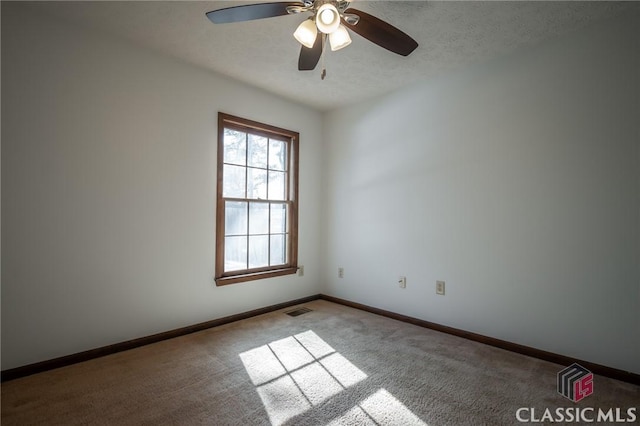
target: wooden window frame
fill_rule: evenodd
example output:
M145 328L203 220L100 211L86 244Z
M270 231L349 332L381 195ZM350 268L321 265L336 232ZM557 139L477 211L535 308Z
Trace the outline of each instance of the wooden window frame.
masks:
M270 125L220 112L218 118L217 165L216 227L215 281L217 286L225 285L298 273L298 225L299 133ZM254 268L236 271L224 272L225 254L225 197L223 197L224 141L224 128L241 131L261 136L282 138L286 139L287 146L288 180L286 186L285 203L288 207L287 226L288 233L287 248L287 263L282 265ZM252 200L246 197L247 201Z

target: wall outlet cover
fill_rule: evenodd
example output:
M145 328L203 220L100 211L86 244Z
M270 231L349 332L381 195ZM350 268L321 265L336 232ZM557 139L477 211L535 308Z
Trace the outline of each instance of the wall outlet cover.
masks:
M400 288L406 288L406 277L402 276L400 276L398 280L398 284Z

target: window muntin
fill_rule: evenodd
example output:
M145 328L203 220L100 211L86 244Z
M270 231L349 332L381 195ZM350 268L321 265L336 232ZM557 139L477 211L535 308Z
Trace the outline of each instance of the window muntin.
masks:
M298 133L220 113L219 118L217 223L216 283L220 285L286 274L295 273L297 266L297 191L298 164L297 159Z

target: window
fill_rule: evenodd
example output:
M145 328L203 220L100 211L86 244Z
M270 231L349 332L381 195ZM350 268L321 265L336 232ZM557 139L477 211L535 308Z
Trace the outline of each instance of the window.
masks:
M222 285L295 273L297 269L298 167L298 149L299 133L225 114L219 112L218 123L217 217L216 224L216 285Z

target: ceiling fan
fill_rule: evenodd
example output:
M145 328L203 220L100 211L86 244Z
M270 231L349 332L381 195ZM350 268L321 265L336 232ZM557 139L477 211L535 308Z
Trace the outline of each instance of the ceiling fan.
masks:
M408 35L390 24L362 11L350 7L350 1L340 0L305 0L296 2L272 2L235 6L211 11L205 14L215 24L239 22L272 17L304 13L310 13L310 17L301 23L294 33L294 37L302 44L297 68L302 71L315 69L324 51L328 40L332 51L341 49L352 43L347 28L376 44L390 51L403 56L407 56L417 48L418 43ZM323 69L321 76L324 80L327 71Z

